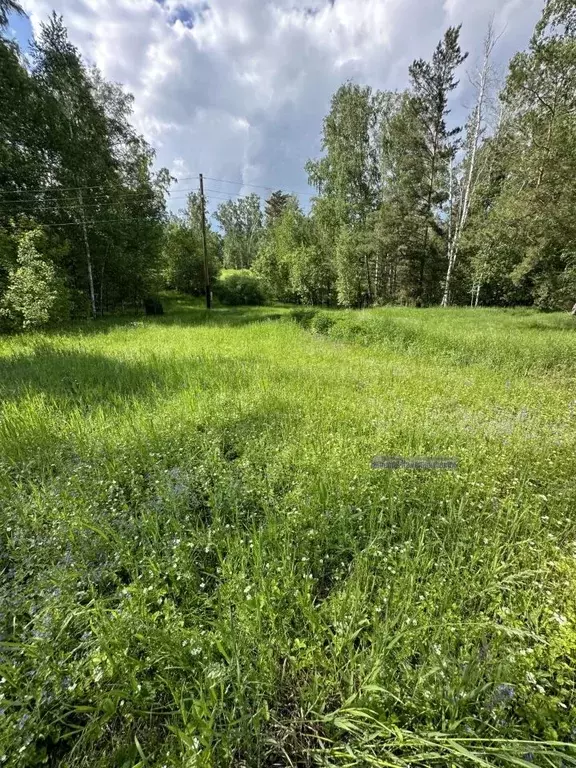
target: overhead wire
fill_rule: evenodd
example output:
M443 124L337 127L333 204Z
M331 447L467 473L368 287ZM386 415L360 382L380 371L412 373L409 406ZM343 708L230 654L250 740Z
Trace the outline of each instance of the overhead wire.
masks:
M36 195L45 194L58 195L63 192L79 191L93 189L104 189L112 191L116 188L123 190L127 189L123 185L117 184L104 183L95 185L83 185L71 187L64 187L48 184L37 188L31 189L25 188L20 190L16 189L12 189L5 192L0 191L0 195L5 194L27 194ZM206 180L222 183L258 189L264 189L272 192L276 190L282 189L282 187L277 187L253 184L239 180L236 181L204 176ZM292 191L290 194L313 197L316 194L312 192L296 191ZM199 176L190 176L177 179L175 183L178 184L184 181L196 180ZM20 198L15 198L11 200L5 200L2 202L21 202ZM216 190L225 192L227 190Z
M12 204L31 206L30 213L39 209L47 213L56 212L59 208L78 209L91 209L104 207L108 201L124 203L154 201L154 195L149 193L135 193L123 187L120 195L114 196L114 190L107 184L72 187L58 187L48 186L34 190L22 190L23 194L50 194L42 200L4 199L0 190L0 214L5 210L1 207ZM121 223L125 221L146 221L149 217L134 217L126 216L113 219L97 219L85 221L52 222L40 223L42 227L59 227L78 226L84 223L88 226L111 223ZM234 200L245 199L253 193L243 194L231 190L206 188L204 193L209 192L208 201L213 200L225 202ZM203 177L210 181L237 185L245 187L274 191L274 187L250 184L245 182L220 179L213 177ZM85 202L71 197L59 197L61 192L79 191L89 189L107 191L92 193ZM196 188L174 189L177 194L168 194L167 202L178 200L187 200L190 194L200 191ZM297 196L313 196L313 193L291 192ZM184 177L176 182L193 180L196 177ZM17 190L10 190L8 194L18 194Z

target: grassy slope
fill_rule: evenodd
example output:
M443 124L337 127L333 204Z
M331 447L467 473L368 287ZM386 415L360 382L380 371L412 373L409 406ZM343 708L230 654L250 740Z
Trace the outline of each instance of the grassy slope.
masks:
M548 766L543 748L519 740L573 741L576 727L573 667L576 653L574 586L575 527L576 335L562 315L539 316L530 312L379 310L335 315L316 326L329 336L303 330L283 309L216 310L211 317L180 302L166 318L111 322L88 332L30 336L0 341L0 568L1 693L0 754L10 766L31 766L49 756L54 766L425 765L502 764L503 755ZM373 471L369 460L379 454L459 457L458 472Z

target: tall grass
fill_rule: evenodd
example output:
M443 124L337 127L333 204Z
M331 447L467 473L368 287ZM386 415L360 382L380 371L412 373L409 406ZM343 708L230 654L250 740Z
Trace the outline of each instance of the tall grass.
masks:
M561 316L539 316L530 312L377 310L364 313L320 313L306 330L281 308L204 311L180 302L164 318L110 321L91 330L25 336L0 342L0 571L0 765L23 766L373 766L576 765L575 653L575 447L574 333ZM371 470L375 455L457 457L457 471Z

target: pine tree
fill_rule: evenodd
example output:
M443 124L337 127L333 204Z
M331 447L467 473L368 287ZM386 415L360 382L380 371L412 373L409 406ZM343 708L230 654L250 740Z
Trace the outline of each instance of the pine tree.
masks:
M457 88L456 71L468 55L462 53L459 43L460 27L450 27L437 47L430 63L422 59L414 61L409 70L413 98L408 103L418 129L411 151L421 160L424 172L421 184L415 190L415 206L422 220L421 246L418 256L418 268L417 281L414 287L417 301L428 302L435 297L438 264L430 265L431 259L438 259L438 254L430 250L431 234L442 232L439 215L449 196L448 185L450 163L454 156L456 148L456 139L462 129L447 127L446 119L450 111L448 107L449 94Z
M289 202L291 196L277 189L266 201L265 206L265 214L266 226L271 227L282 214Z

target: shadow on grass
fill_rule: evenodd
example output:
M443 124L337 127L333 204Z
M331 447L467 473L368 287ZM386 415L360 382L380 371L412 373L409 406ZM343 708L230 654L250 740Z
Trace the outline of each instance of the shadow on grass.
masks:
M207 311L204 306L190 302L172 299L166 302L165 314L161 316L147 316L142 312L135 312L83 321L42 332L49 337L64 335L68 336L81 335L79 336L105 334L126 328L127 329L141 325L148 326L176 326L181 327L207 325L238 327L250 324L286 318L288 314L285 308L270 306L253 307L249 306L237 307L228 307L216 306Z
M535 321L522 326L522 329L536 330L540 332L561 332L565 333L568 331L576 331L576 318L569 317L558 319L555 324L542 323Z
M173 366L162 369L141 361L123 360L84 351L55 349L46 344L24 354L0 358L0 403L19 399L26 395L43 395L55 400L61 408L84 406L91 407L105 404L113 407L122 406L127 407L136 399L152 398L178 386L178 370ZM187 366L194 365L193 361L188 361Z
M147 324L155 324L169 326L187 326L210 325L238 327L255 323L285 319L286 314L272 308L257 308L253 307L233 308L222 308L218 307L210 310L195 308L189 311L170 314L155 318L146 318Z

